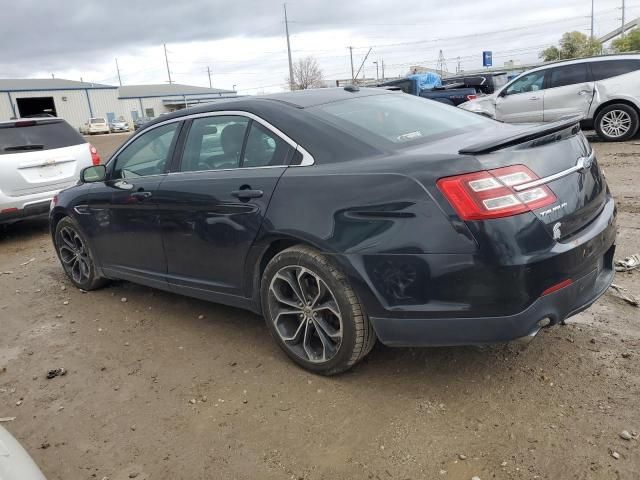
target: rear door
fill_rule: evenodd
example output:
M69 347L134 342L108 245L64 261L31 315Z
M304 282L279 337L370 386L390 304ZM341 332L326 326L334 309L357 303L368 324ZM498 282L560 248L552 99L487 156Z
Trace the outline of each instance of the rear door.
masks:
M158 197L166 256L168 265L168 281L175 288L191 295L208 297L213 293L242 297L245 261L248 252L259 230L273 192L294 151L296 145L256 116L218 113L213 115L192 120L180 163L161 185Z
M555 67L549 70L548 85L544 92L544 121L548 122L557 120L564 117L578 115L587 116L594 94L594 90L587 62Z
M58 190L65 188L77 182L80 170L85 167L91 165L91 156L88 144L71 126L61 119L32 119L0 123L0 191L10 197L17 197Z
M89 205L87 218L82 221L91 223L85 228L91 237L97 258L107 274L153 286L165 286L166 263L163 250L158 210L157 193L158 187L165 178L182 123L178 121L148 129L127 145L109 163L108 179L104 182L94 184L89 194Z
M541 70L520 76L504 89L501 92L496 99L496 119L509 123L542 122L543 118L544 92L545 80L548 70Z

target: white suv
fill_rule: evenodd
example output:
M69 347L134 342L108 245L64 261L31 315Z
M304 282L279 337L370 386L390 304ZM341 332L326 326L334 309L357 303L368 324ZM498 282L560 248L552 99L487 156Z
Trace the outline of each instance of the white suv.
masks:
M100 164L100 158L95 148L80 135L65 121L59 118L30 118L0 122L0 223L9 223L25 218L48 214L51 199L60 191L76 183L79 178L80 170L88 166Z
M640 113L640 54L593 57L552 63L524 72L493 94L463 103L460 108L489 116L498 120L510 123L529 122L548 122L572 115L582 115L584 127L593 126L600 137L609 141L621 141L631 139L638 132Z

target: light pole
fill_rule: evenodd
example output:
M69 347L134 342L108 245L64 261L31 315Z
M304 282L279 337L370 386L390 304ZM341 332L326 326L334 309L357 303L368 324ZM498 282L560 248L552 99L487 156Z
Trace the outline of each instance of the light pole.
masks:
M378 62L376 61L371 62L376 65L376 80L379 81L379 75Z
M232 92L236 92L236 84L233 84L232 90L234 91Z

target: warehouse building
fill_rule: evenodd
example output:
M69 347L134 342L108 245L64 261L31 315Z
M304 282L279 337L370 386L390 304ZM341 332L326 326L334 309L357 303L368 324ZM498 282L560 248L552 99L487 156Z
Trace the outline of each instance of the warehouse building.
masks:
M46 113L63 118L74 127L79 129L92 117L102 117L110 120L122 118L131 122L140 117L153 118L162 114L193 105L236 96L234 91L177 84L141 85L129 85L121 87L62 79L0 79L0 121Z

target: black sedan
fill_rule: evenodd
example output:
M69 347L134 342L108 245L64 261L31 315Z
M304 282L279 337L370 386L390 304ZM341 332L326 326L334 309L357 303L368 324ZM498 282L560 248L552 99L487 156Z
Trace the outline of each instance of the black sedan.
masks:
M107 164L84 169L80 184L60 193L53 201L50 216L53 242L64 269L76 287L91 291L111 279L122 279L261 313L278 345L297 363L314 372L330 375L346 370L369 353L377 339L390 346L429 346L491 343L533 336L540 328L559 323L593 303L612 282L616 208L603 176L576 118L534 127L508 125L424 99L384 89L323 89L225 101L170 114L147 124L116 151Z

